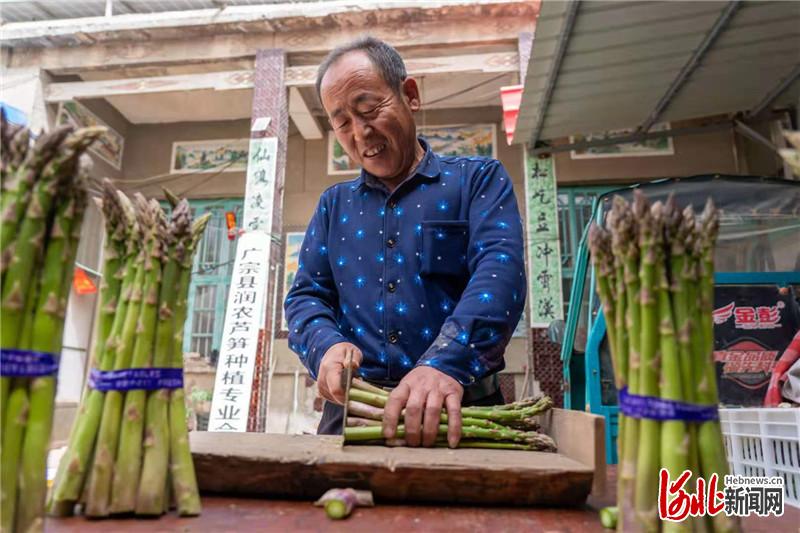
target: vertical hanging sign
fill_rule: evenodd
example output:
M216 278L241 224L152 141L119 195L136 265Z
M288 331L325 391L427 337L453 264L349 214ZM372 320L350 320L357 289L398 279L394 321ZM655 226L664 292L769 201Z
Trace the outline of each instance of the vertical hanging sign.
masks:
M261 325L260 318L264 303L268 271L269 237L265 232L256 231L246 233L239 239L236 258L228 296L222 341L217 368L208 431L243 432L247 430L248 417L259 332Z
M248 418L257 353L259 331L262 327L270 259L270 233L272 225L278 141L276 137L250 139L243 221L244 234L238 240L234 269L227 301L222 342L216 374L208 430L223 432L247 432Z
M530 312L530 327L547 327L554 320L563 318L561 267L561 258L558 231L558 214L555 163L552 157L540 159L532 155L527 155L525 184L527 223L528 273Z
M242 227L248 231L262 231L267 233L271 232L274 200L274 189L276 173L276 164L278 145L277 136L250 140L244 208L244 218Z

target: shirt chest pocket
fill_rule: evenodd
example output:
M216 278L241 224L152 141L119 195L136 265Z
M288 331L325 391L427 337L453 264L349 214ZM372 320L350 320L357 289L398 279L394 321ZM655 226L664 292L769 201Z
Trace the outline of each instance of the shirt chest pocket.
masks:
M421 275L462 275L466 269L466 254L468 245L469 221L422 221Z

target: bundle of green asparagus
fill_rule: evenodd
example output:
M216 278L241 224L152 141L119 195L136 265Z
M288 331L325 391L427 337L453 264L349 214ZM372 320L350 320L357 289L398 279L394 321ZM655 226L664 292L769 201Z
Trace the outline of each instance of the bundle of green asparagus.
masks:
M103 517L114 514L162 515L170 506L170 479L179 514L188 516L200 514L200 503L189 446L181 371L183 363L182 338L193 253L208 221L208 215L192 221L188 201L174 199L172 214L168 218L158 203L137 194L131 199L106 180L103 184L103 196L98 202L106 220L106 239L98 325L92 351L94 368L72 429L67 450L60 462L47 510L56 517L72 514L79 502L88 517Z
M594 224L589 230L589 243L597 278L598 291L603 308L617 387L620 391L620 406L629 416L620 415L618 498L620 512L619 529L627 531L691 530L732 531L739 526L721 512L711 519L701 517L680 522L660 521L658 507L659 475L661 468L666 468L673 481L687 469L695 475L683 489L693 494L695 476L702 476L708 484L713 473L717 474L720 491L727 466L719 422L716 418L717 388L713 356L713 253L719 227L719 214L710 199L699 218L690 206L681 211L672 196L666 203L658 202L651 205L638 189L632 204L617 195L606 221L607 230Z
M83 153L103 132L102 128L75 129L68 125L41 134L30 146L31 133L27 128L14 126L0 118L2 203L2 219L0 230L2 285L2 317L0 329L0 348L2 352L2 397L0 401L2 435L1 468L2 511L1 528L3 532L41 530L46 490L46 462L53 416L58 360L61 352L66 304L71 284L83 216L88 199L87 183L91 162Z
M462 448L485 448L556 452L556 444L551 437L541 432L536 417L550 409L554 403L548 396L528 398L509 404L483 407L465 407L461 408L462 422L461 439L458 446ZM344 430L344 442L356 444L381 444L389 446L405 446L405 426L400 423L394 439L384 439L382 433L383 410L388 400L389 392L359 379L353 379L348 397L346 426ZM447 447L448 415L442 411L436 446Z

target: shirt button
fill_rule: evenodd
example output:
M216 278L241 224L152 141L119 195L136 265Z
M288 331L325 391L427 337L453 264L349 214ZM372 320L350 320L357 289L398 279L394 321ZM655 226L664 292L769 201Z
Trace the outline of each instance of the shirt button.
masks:
M397 205L395 201L393 200L392 200L388 202L387 207L390 209L394 209L396 206Z
M386 243L389 248L393 248L395 246L396 242L397 241L393 238L389 238L386 242Z
M396 289L396 286L394 282L390 282L387 284L387 288L390 293L394 293Z
M390 332L388 336L388 341L393 344L397 343L399 339L398 333L394 332Z

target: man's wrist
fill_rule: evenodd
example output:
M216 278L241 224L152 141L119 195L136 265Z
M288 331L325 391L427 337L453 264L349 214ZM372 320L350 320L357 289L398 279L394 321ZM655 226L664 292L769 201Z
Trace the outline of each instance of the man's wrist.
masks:
M314 345L309 356L309 362L308 369L313 379L317 379L321 362L324 356L330 348L339 343L349 342L339 331L333 328L326 328L326 330L321 331L314 336Z
M429 359L421 359L414 367L427 367L438 371L452 378L460 385L465 388L475 382L474 376L452 365L440 364L442 363L434 358Z

